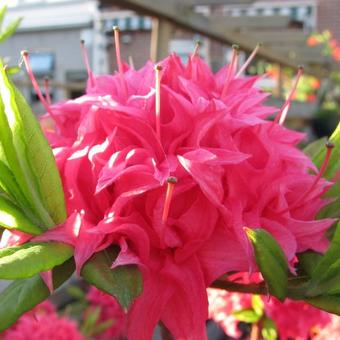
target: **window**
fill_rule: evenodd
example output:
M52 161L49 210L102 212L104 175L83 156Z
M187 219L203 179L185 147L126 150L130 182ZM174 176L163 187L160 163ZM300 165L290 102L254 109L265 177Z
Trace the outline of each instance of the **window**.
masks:
M53 53L32 53L30 56L30 60L33 72L38 77L51 76L49 77L53 76L55 64L55 57Z

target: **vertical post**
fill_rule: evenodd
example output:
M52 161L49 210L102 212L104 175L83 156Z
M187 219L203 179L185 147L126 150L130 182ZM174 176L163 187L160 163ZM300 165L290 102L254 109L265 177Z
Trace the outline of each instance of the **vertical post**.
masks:
M150 57L152 61L156 62L164 58L168 55L169 49L169 44L173 34L173 25L168 21L164 19L154 18L152 20L151 44L150 53Z

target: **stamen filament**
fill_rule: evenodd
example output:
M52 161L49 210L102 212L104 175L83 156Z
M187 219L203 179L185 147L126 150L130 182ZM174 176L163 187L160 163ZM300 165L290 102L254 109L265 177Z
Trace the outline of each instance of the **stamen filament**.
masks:
M118 26L114 26L113 28L115 45L116 55L117 64L118 68L118 72L121 74L123 74L123 66L121 58L120 39L120 30Z
M294 209L299 207L302 203L309 195L313 190L323 176L329 164L330 159L334 148L334 144L332 142L328 141L325 145L327 149L325 157L319 172L309 189L301 196L289 207L289 210ZM288 209L287 209L283 212L286 212Z
M198 57L199 55L200 49L202 45L202 43L199 39L198 41L196 41L195 47L191 57L192 60L194 57Z
M281 109L279 113L275 118L274 122L283 125L287 116L294 94L295 95L297 87L301 77L303 74L304 70L303 66L299 66L298 72L294 83L290 93L289 94L287 99Z
M83 57L84 62L87 70L89 81L90 79L90 84L92 87L95 86L94 77L93 73L91 69L89 59L88 52L85 45L85 41L83 40L81 40L81 49Z
M135 70L134 61L132 56L131 55L128 57L129 63L129 65L132 70Z
M175 177L169 177L167 180L167 188L165 200L162 217L162 222L164 225L167 221L167 219L169 214L170 206L172 198L175 185L177 182L177 178Z
M236 78L237 78L243 74L250 64L253 61L257 54L259 49L260 49L261 45L262 44L258 43L246 61L242 66L238 72L237 73L235 77Z
M235 74L237 67L238 62L239 46L237 45L233 45L232 48L233 49L232 54L231 61L229 65L227 74L226 81L223 88L221 96L222 98L225 97L226 94L230 83L232 79Z
M160 65L156 65L155 70L155 104L156 124L156 133L159 140L160 142L161 140L161 121L160 112L161 106L160 102L161 80L161 76L162 66Z
M53 113L49 104L46 100L42 93L38 83L35 77L29 61L29 53L26 51L22 51L21 53L24 64L34 89L40 101L44 108L49 114L60 128L62 128L62 125L58 117Z
M50 90L49 78L47 77L44 78L45 95L46 100L49 106L51 105L51 101Z

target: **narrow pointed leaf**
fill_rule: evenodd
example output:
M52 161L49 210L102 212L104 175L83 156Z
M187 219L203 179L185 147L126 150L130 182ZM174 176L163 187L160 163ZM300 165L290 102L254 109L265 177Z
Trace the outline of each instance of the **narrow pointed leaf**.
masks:
M95 254L82 268L81 275L87 282L95 286L99 289L115 297L123 308L127 310L134 300L142 291L142 279L141 274L136 265L121 266L111 270L111 266L118 254L117 248L111 248Z
M5 16L7 12L7 5L3 5L0 9L0 32L1 32L4 19Z
M261 318L261 315L259 315L252 309L243 309L245 310L236 311L231 314L237 319L237 320L248 323L254 323L258 322Z
M304 273L311 277L313 272L316 268L319 262L322 258L322 255L311 251L307 251L298 255L298 268L302 269Z
M27 243L23 245L14 247L6 248L0 250L0 279L10 280L28 278L33 276L41 272L47 271L67 261L73 254L73 248L65 244L56 242L47 242L45 243Z
M0 43L4 42L6 40L13 35L19 26L22 20L22 18L18 18L13 21L2 31L1 30L0 37Z
M307 145L303 150L303 152L311 158L313 159L315 157L325 148L325 145L327 141L328 140L324 137L325 138L321 138Z
M26 279L17 280L10 284L5 290L0 293L0 334L14 323L15 323L20 316L33 308L38 304L45 300L50 294L48 289L44 282L38 274L33 277ZM74 261L69 260L61 265L54 268L53 275L54 287L57 288L69 278L74 271Z
M39 235L43 231L39 227L32 223L30 219L22 213L18 207L9 200L4 197L0 194L0 225L8 229L15 229L27 233L34 235Z
M278 339L277 329L275 324L273 320L268 318L265 318L262 323L262 331L261 329L262 336L264 340L274 340Z
M288 276L288 266L286 258L281 248L273 237L269 233L262 229L253 229L245 228L248 237L253 244L256 262L268 286L269 293L275 296L283 301L287 294Z
M333 296L329 296L325 295L326 296L319 296L311 298L305 299L305 301L315 307L323 310L340 316L340 295Z
M2 102L0 109L0 126L2 133L0 139L6 158L7 164L13 173L25 196L32 206L34 211L46 227L52 227L56 224L63 222L66 217L66 212L63 191L59 174L57 169L52 151L47 142L37 121L25 100L18 90L11 84L8 78L1 62L0 63L0 90Z

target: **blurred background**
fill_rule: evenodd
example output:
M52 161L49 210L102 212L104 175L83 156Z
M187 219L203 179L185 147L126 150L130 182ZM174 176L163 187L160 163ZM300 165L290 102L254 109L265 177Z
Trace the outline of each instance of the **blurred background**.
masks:
M96 74L113 73L116 67L112 29L116 24L121 30L122 57L139 69L149 58L155 61L162 59L170 52L176 52L184 61L193 50L197 39L202 42L201 55L215 72L230 60L231 44L238 44L242 51L240 61L244 60L259 41L263 44L256 60L247 72L253 74L267 74L258 85L274 94L269 103L281 106L291 87L297 66L302 63L305 67L305 75L300 83L296 97L290 111L288 124L293 128L306 131L311 138L328 135L339 120L340 83L340 0L334 0L191 0L41 0L9 0L9 14L6 19L9 23L13 18L22 17L22 22L16 35L0 46L0 55L5 56L7 64L14 65L20 61L20 50L30 51L33 71L40 80L47 75L51 80L51 96L54 101L77 97L84 92L87 75L81 55L79 40L84 39L89 52L93 70ZM42 109L24 71L15 79L38 114Z

